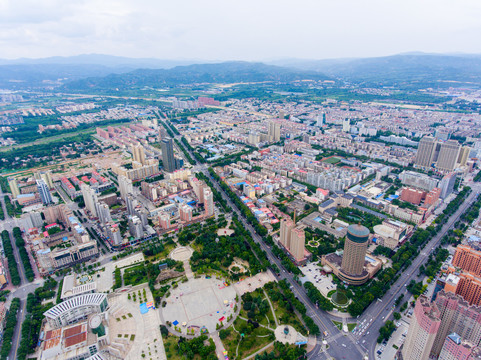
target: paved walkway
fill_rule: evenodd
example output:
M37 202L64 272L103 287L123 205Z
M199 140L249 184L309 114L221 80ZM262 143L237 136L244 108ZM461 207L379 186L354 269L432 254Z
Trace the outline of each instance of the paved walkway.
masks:
M210 335L210 336L213 340L216 347L216 354L219 360L221 360L225 359L225 357L223 353L225 350L224 346L218 334L218 332L216 332Z
M185 272L185 274L188 280L190 280L194 278L194 275L192 270L190 264L189 260L185 260L183 263L184 268Z
M275 313L272 303L269 297L264 289L263 290L264 294L269 303L271 311L272 311L273 317L275 322L275 326L278 327L279 325L278 320Z
M255 358L255 356L265 351L270 347L273 346L274 342L275 341L273 341L253 354L243 359L244 360L248 360L254 358Z

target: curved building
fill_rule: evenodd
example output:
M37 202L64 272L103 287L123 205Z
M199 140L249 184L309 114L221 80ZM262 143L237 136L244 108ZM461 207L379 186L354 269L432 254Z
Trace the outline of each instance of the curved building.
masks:
M79 296L71 298L56 305L44 313L47 321L52 328L57 328L75 323L76 322L83 319L87 319L90 314L95 313L101 313L105 311L108 306L107 298L106 294L100 293L93 293L91 294L79 295Z
M369 274L364 267L370 231L367 227L358 224L348 226L347 233L339 276L345 282L356 285L361 284L368 280Z

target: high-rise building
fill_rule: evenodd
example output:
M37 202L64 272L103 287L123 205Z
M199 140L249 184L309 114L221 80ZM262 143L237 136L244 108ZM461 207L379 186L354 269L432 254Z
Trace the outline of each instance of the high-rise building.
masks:
M88 185L84 183L81 184L81 189L86 209L90 212L92 217L97 217L97 211L96 204L98 201L97 195L94 189L93 189Z
M471 273L477 276L481 276L481 251L475 249L467 245L462 244L457 246L455 252L452 263L455 267L460 269L466 272Z
M38 191L42 202L45 205L51 204L52 200L50 192L48 186L43 179L39 179L41 180L36 180L37 186Z
M427 175L412 171L404 171L398 176L403 185L407 185L413 187L426 191L431 191L433 188L438 187L438 180Z
M162 229L169 229L170 227L170 216L168 213L162 212L159 216L159 224L161 228Z
M439 311L439 317L441 322L431 349L432 356L436 357L442 352L443 344L447 336L454 332L459 335L462 339L467 340L478 345L481 341L481 307L469 305L467 301L460 296L452 293L441 290L436 296L435 304Z
M280 230L280 237L279 241L286 249L290 249L291 233L294 228L294 224L292 220L290 219L283 219L285 218L281 219Z
M254 132L250 132L248 138L248 142L250 145L257 146L259 144L260 140L260 135Z
M469 157L470 152L471 150L471 148L467 146L464 146L460 149L457 161L460 166L465 166Z
M280 133L281 128L281 124L273 121L270 121L269 123L268 134L270 141L276 142L280 141L281 137L281 131Z
M112 220L109 207L105 202L97 202L96 205L97 214L99 219L100 223L105 224L108 222Z
M115 246L120 245L124 242L123 241L120 229L117 223L109 223L107 226L107 234L111 243Z
M199 201L199 203L204 203L204 197L203 199L204 193L204 189L206 185L202 180L197 180L199 179L195 178L191 181L191 185L193 189L193 190Z
M34 176L36 180L44 180L47 185L49 188L53 188L54 185L53 184L51 173L51 171L47 170L49 171L40 171L35 173Z
M179 207L179 213L180 219L181 221L185 221L187 222L192 221L192 213L193 211L191 206L186 204L184 204Z
M345 132L349 133L350 131L350 120L348 119L344 119L342 123L342 131Z
M364 272L365 256L367 251L369 236L369 229L359 224L357 224L348 226L341 266L341 272L342 272L350 276L359 276Z
M139 217L137 216L131 216L129 220L129 231L132 236L136 239L140 239L143 238L143 225Z
M118 178L120 195L123 200L126 201L127 195L133 193L133 187L132 180L122 175L121 174Z
M435 160L435 156L437 144L438 144L436 139L430 136L425 136L419 141L418 149L416 155L415 164L420 167L425 168L430 168Z
M40 212L30 212L26 218L24 218L28 221L27 224L28 224L27 228L35 227L40 228L41 228L44 222L44 220L43 220Z
M402 352L403 360L429 360L430 352L441 323L439 310L436 305L430 303L426 296L420 295L416 302L411 322L405 342L402 348Z
M11 192L14 198L16 198L20 193L16 179L13 177L8 177L8 183L10 187Z
M444 289L448 291L452 292L461 296L470 304L481 306L481 278L477 276L470 273L465 272L461 272L457 275L453 274L449 275L446 283Z
M131 194L128 194L126 198L126 203L127 211L128 215L134 215L135 213L136 207L138 206L138 202L136 198Z
M164 169L168 172L174 172L176 169L175 156L174 158L173 140L170 138L166 138L161 141L162 159Z
M209 217L214 215L214 205L213 194L210 188L204 188L204 206L205 214L208 218Z
M457 333L452 333L447 336L444 342L443 347L439 356L437 360L472 360L481 359L481 349L470 342L462 339Z
M456 166L461 148L458 142L454 140L448 140L440 145L440 149L438 157L436 164L436 169L443 171L453 171Z
M433 205L439 200L441 193L441 189L439 188L435 188L429 192L426 196L424 201L424 205L425 207Z
M444 176L440 182L439 186L441 190L441 194L440 197L443 199L447 198L452 192L453 192L456 181L456 174L453 172L450 173Z
M298 261L300 261L304 259L305 247L305 231L302 229L298 228L294 228L291 232L290 246L289 250L293 257Z
M325 123L325 115L324 113L320 113L317 118L317 120L316 124L318 127L322 127Z
M144 148L142 145L138 144L139 145L133 145L132 148L133 161L134 161L138 162L143 165L146 165L145 152Z

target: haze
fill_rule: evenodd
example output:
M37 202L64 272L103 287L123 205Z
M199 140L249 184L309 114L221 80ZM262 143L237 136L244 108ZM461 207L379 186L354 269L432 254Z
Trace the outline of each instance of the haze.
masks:
M286 1L272 0L246 0L239 2L220 0L202 1L194 0L172 1L87 0L81 1L49 0L0 0L0 58L64 56L95 53L134 57L148 57L169 59L252 60L270 60L280 58L327 58L380 56L412 51L444 53L481 53L481 2L477 0L405 0L401 1L371 0L360 1L350 0L339 1L309 0Z

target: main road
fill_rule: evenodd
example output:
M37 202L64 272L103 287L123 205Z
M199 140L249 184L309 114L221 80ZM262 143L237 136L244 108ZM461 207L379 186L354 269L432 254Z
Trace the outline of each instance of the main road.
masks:
M8 215L4 201L4 196L8 194L0 193L0 202L5 214L5 220L0 221L0 231L7 230L10 234L10 240L12 244L14 257L17 264L19 274L21 282L19 286L10 293L8 301L16 297L20 299L20 309L17 315L17 323L14 330L12 341L12 347L9 356L10 359L16 359L16 357L20 341L21 330L21 326L25 318L26 310L26 299L29 293L33 293L35 289L43 285L43 279L37 279L33 282L29 283L26 278L23 263L20 258L19 251L15 243L12 232L14 227L20 227L20 219L12 218Z
M325 349L320 338L318 339L316 347L311 352L311 358L322 359L330 358L341 359L362 359L365 353L359 345L355 343L350 334L346 337L335 336L339 334L339 330L330 320L325 313L319 310L310 300L303 289L289 272L285 270L280 261L272 252L270 248L255 231L253 227L247 221L240 211L230 198L214 179L210 175L206 166L197 166L196 169L202 171L204 175L214 180L213 183L216 190L220 193L227 204L237 215L244 226L250 233L254 241L260 245L267 255L268 260L282 269L281 274L277 279L286 279L291 286L291 289L295 295L305 306L307 311L306 314L311 317L322 332L326 331L333 335L326 339L329 344L329 349Z

